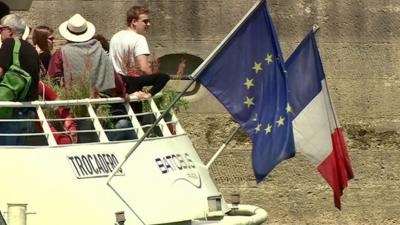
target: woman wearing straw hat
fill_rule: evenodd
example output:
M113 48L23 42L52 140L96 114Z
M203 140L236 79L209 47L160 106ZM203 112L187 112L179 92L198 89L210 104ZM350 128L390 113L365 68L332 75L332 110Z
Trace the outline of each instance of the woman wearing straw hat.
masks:
M95 97L101 92L110 95L124 97L127 101L130 97L125 94L125 88L122 79L115 74L111 60L99 41L94 39L95 31L94 25L88 21L79 14L76 14L59 26L59 33L68 41L65 45L55 51L50 61L48 72L49 77L60 77L64 84L68 87L74 87L73 85L82 81L82 77L86 76L91 79L84 79L92 82L93 94ZM108 138L113 140L132 139L135 137L129 131L125 131ZM114 128L128 128L132 126L132 122L118 121Z
M115 81L112 63L107 54L103 49L101 45L97 40L93 39L95 32L95 26L84 18L79 14L75 14L69 19L61 24L58 28L60 35L68 41L65 45L57 49L51 58L47 73L50 78L60 78L60 84L68 88L73 88L77 85L86 87L90 84L91 95L97 96L102 92L112 91L115 87ZM76 129L75 122L70 119L66 121L65 127L74 134ZM72 118L69 108L62 108L61 118ZM79 141L74 136L73 142ZM90 82L89 84L85 82Z
M62 23L58 28L59 32L67 41L65 45L55 51L50 61L48 72L49 77L60 77L61 79L67 86L76 84L76 82L80 82L84 76L90 80L94 92L96 93L111 90L115 87L115 82L112 63L108 56L98 41L93 38L95 31L95 26L84 18L79 14L75 14L68 20Z

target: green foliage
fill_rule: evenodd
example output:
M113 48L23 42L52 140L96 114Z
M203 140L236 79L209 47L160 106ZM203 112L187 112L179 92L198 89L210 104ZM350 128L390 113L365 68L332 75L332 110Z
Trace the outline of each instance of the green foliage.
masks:
M167 87L165 87L162 91L162 96L157 98L154 98L154 101L159 109L160 110L166 110L168 107L178 95L179 93ZM188 109L188 103L185 99L180 98L172 108L173 112L180 112ZM152 111L150 105L148 101L144 101L143 106L143 111L146 112Z
M81 76L79 80L73 84L60 85L60 81L56 79L47 79L41 80L46 84L50 86L56 93L59 100L73 100L78 99L93 98L95 91L93 87L91 86L91 82L88 76ZM69 106L75 118L84 117L88 117L89 115L88 111L86 106L82 105L76 106ZM110 116L110 105L100 104L102 105L94 105L97 116ZM51 111L46 112L46 116L51 116L48 118L56 118L55 113Z
M55 78L52 79L48 78L49 79L45 78L47 79L41 79L41 81L45 84L49 86L56 92L57 96L61 96L64 91L64 87L63 87L59 85L60 81L59 79ZM40 97L42 97L41 95Z
M111 119L107 117L111 116L111 105L107 104L98 104L95 109L97 117L106 117L108 118L100 119L100 121L104 127L114 128L114 124L112 123L112 119Z
M78 99L92 98L94 94L94 92L93 87L92 87L90 78L87 76L80 76L78 81L71 84L66 83L64 86L65 86L64 91L60 96L61 99L69 100Z
M178 95L179 93L173 90L168 88L164 88L162 92L162 97L155 99L155 102L157 105L161 110L165 110L173 101ZM188 102L185 100L181 98L180 98L172 108L174 111L175 112L179 112L184 111L188 109Z

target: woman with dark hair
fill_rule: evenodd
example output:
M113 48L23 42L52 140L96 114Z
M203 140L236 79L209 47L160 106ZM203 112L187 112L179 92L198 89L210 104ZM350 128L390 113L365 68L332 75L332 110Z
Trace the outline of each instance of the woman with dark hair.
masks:
M53 48L54 36L53 37L54 30L47 26L38 26L33 29L32 34L32 42L36 49L39 55L41 62L41 73L42 79L45 78L49 64L51 56L51 52ZM64 129L70 133L64 134L59 134L55 128L51 126L51 130L58 144L66 144L77 143L76 126L69 108L60 107L55 111L59 118L64 119ZM40 96L45 100L57 100L58 98L57 93L48 85L41 81L39 81L38 91Z
M108 40L102 35L100 34L96 34L92 37L95 39L99 41L102 46L102 47L106 52L108 55L109 51L109 44Z
M33 29L32 36L32 41L34 46L35 46L40 58L43 65L47 72L51 56L51 52L53 48L54 41L54 37L53 35L54 31L52 28L45 26L38 26Z

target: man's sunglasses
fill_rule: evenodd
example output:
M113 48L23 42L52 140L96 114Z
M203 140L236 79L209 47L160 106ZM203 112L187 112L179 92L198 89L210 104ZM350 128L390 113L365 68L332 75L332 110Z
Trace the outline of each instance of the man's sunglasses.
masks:
M144 19L146 20L142 20L140 21L147 25L150 24L151 20L150 22L150 19Z

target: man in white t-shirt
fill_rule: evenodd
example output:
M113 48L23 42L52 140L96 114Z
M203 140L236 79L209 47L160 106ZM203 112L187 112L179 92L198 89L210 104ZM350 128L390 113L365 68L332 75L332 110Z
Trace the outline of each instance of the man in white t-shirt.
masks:
M143 36L147 31L150 26L149 11L147 8L139 6L132 6L127 12L127 24L128 28L117 33L111 38L110 45L110 56L112 60L115 71L121 76L126 85L126 91L130 94L135 93L136 96L140 98L147 98L156 94L165 86L169 79L169 75L158 73L155 75L150 67L148 57L150 53L146 38ZM142 112L142 105L140 104L133 104L134 110L136 112ZM143 86L152 86L148 93L142 92Z

